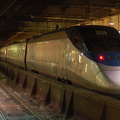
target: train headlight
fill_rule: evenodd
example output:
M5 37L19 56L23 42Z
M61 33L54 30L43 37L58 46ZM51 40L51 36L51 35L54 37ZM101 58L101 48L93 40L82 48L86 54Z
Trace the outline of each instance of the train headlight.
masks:
M99 58L101 60L105 60L105 57L102 55L100 55Z

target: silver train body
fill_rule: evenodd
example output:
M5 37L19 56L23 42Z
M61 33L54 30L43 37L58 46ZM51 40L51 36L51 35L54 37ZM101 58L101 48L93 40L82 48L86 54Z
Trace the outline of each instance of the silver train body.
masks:
M101 26L76 26L57 31L43 34L35 38L31 38L27 41L23 43L18 43L6 46L0 49L0 56L1 60L6 62L23 68L27 70L36 71L36 72L62 80L71 82L73 84L79 85L90 89L106 93L113 94L120 94L120 43L119 34L117 30L111 27Z

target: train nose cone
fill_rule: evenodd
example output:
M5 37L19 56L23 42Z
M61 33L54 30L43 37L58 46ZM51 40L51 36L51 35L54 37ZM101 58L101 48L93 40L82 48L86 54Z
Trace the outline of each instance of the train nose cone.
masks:
M100 90L104 91L102 92L113 93L114 94L119 93L120 95L120 71L100 71L96 76L96 82Z
M105 83L116 85L120 85L120 71L102 71L98 73L96 77L96 79L102 81L103 82L107 82Z

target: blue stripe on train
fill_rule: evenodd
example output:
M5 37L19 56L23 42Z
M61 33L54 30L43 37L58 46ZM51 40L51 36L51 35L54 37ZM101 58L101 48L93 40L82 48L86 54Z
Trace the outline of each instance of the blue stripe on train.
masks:
M105 65L114 66L120 66L120 53L116 52L102 52L104 53L97 52L95 53L87 52L82 53L88 58L94 61ZM100 60L99 56L100 58L100 56L104 56L105 59L104 60Z

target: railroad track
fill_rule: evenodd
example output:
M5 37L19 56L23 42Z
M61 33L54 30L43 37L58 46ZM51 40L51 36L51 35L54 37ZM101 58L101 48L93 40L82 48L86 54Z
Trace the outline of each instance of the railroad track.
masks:
M24 107L25 107L34 117L35 115L34 120L45 120L45 118L43 118L38 110L37 110L33 107L32 107L17 95L9 88L2 82L0 82L0 86L4 88L2 89L4 89L14 98ZM9 120L7 118L2 111L1 109L0 111L0 120Z
M0 110L0 120L8 120L8 119L2 110Z

